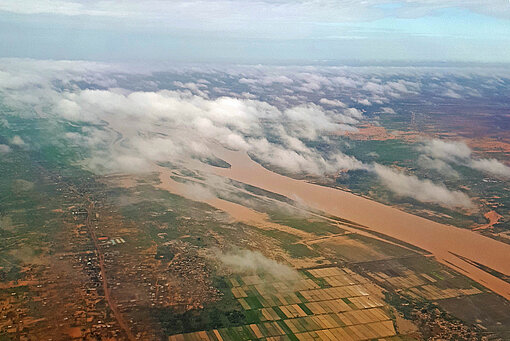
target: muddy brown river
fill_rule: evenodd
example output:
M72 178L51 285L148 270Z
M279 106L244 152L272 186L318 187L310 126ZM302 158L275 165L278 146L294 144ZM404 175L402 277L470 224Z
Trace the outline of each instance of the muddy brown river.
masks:
M428 251L440 262L462 273L510 301L510 284L473 265L462 258L478 263L506 275L510 275L510 244L506 244L484 236L472 231L434 222L430 220L404 212L396 208L373 201L341 190L317 185L283 176L266 169L251 159L246 153L217 148L215 152L216 156L228 162L232 167L227 169L208 166L207 169L215 174L280 194L305 204L312 208L368 227L373 231L377 232ZM233 218L250 223L261 225L269 223L264 214L223 200L211 198L203 201L230 214ZM155 171L159 171L163 187L178 194L186 196L186 190L170 179L170 173L160 167L156 167ZM130 136L129 126L109 121L110 125L118 131ZM119 138L113 145L118 144L123 138Z
M310 207L338 217L350 220L365 226L374 231L413 245L429 252L435 256L438 261L462 273L500 295L510 300L510 284L474 266L460 257L476 262L506 275L510 275L510 245L495 240L481 235L472 231L434 222L430 220L404 212L396 208L379 203L341 190L317 185L283 176L266 169L251 159L246 153L223 150L218 150L216 155L232 165L230 169L210 167L216 174L286 196L304 203Z

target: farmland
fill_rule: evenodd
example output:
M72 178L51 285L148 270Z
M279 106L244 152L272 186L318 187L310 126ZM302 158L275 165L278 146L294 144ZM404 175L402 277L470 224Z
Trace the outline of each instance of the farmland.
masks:
M388 306L381 298L381 289L375 286L367 285L368 281L346 268L330 267L324 268L301 270L297 279L286 281L269 281L256 275L233 277L229 279L232 293L244 309L247 325L188 334L173 335L168 340L190 340L201 339L206 336L211 340L238 339L270 339L284 336L290 340L306 340L311 339L334 340L340 336L346 340L361 340L394 336L396 333L390 316L387 312Z

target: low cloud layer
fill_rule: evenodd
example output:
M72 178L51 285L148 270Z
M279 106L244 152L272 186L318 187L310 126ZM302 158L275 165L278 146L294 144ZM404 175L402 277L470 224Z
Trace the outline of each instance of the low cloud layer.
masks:
M254 273L261 273L265 275L269 275L274 278L284 280L295 280L299 278L298 272L294 269L287 265L279 263L271 259L266 257L261 253L257 251L244 250L240 250L236 252L222 253L218 254L219 260L233 272L256 274Z
M500 177L510 178L510 168L499 161L495 159L475 159L470 161L469 165L474 169Z
M188 157L212 157L214 143L220 144L228 148L252 153L260 160L289 172L319 175L338 172L341 167L360 168L362 164L338 151L322 157L313 149L307 146L304 142L320 140L323 134L349 129L343 115L337 118L314 104L298 105L282 110L265 102L248 99L221 97L212 100L180 91L136 92L127 93L121 90L84 90L78 92L64 93L55 106L55 113L61 117L71 121L98 124L102 121L107 122L125 137L124 146L114 145L114 151L137 160L130 165L140 164L142 169L148 169L151 162L163 162ZM91 148L104 146L109 143L101 139L102 131L88 130L85 141ZM111 169L122 169L120 162ZM354 118L349 122L358 122Z
M426 154L438 159L453 161L471 158L471 150L465 143L461 142L449 142L437 139L430 139L432 140L425 141L423 145L418 149Z
M460 174L447 163L441 159L437 159L431 158L425 155L421 155L418 159L418 165L422 168L431 170L435 171L441 175L450 178L455 179L460 178Z
M481 159L473 157L472 151L464 142L454 141L444 141L436 139L433 139L425 141L418 149L418 150L426 154L425 159L421 159L424 166L430 165L433 169L435 164L437 170L441 171L446 174L448 173L452 174L453 169L446 162L462 165L482 172L494 176L504 178L510 178L510 167L495 159Z
M422 180L413 175L407 175L392 169L388 167L376 164L374 167L374 171L385 185L392 191L399 196L410 197L422 202L439 204L452 208L458 208L471 209L475 207L469 197L464 193L460 191L453 191L448 189L442 184L435 183L427 179Z
M366 170L376 175L387 188L399 195L451 207L471 207L467 195L448 189L444 185L397 172L384 166L366 164L349 154L338 133L357 130L358 123L371 118L365 112L374 112L370 107L380 107L374 111L387 116L395 113L390 104L399 99L424 93L425 97L451 89L465 97L478 96L485 91L496 93L510 81L504 72L495 77L486 70L479 71L476 80L484 86L476 89L471 88L473 75L462 70L438 68L389 68L281 67L207 67L169 68L164 71L130 68L121 65L81 62L56 62L7 59L0 62L0 90L4 104L19 112L60 123L73 128L50 138L83 151L82 166L96 173L151 172L156 164L186 164L191 159L212 159L218 146L246 152L263 163L281 171L292 174L335 177L339 172L347 170ZM452 165L465 165L498 176L509 176L508 167L494 159L475 159L470 149L463 143L431 140L421 143L418 165L453 179L459 177ZM18 137L11 135L5 144L32 148L33 141L20 132ZM6 115L0 123L7 128L10 119Z

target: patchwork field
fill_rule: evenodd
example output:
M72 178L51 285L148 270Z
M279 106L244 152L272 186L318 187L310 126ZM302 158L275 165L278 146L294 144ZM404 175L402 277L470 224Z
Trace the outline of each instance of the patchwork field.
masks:
M233 277L229 279L232 292L245 311L250 323L243 326L169 336L169 340L270 340L274 339L303 340L364 340L396 336L396 332L386 304L382 299L381 289L347 268L328 267L313 269L301 270L297 278L286 281L281 280L273 281L254 275Z

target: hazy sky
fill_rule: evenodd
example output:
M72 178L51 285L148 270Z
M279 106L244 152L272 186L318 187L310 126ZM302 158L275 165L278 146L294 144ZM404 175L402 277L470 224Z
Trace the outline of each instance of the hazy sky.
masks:
M227 62L252 63L276 62L283 63L325 61L443 61L510 62L510 0L283 0L103 0L0 0L0 57L25 57L51 59L81 59L85 60Z

